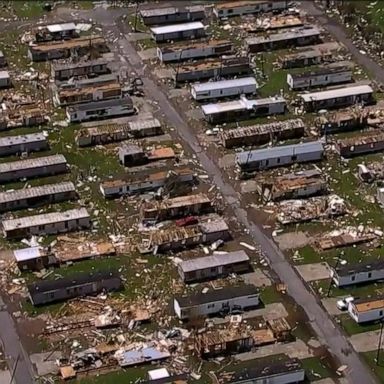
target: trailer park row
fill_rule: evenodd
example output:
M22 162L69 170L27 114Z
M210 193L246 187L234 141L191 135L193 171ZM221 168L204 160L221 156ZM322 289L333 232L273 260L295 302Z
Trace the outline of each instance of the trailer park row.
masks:
M329 369L332 359L312 351L321 346L306 327L305 320L270 272L257 247L228 214L220 196L188 149L178 142L177 127L168 127L148 101L143 81L120 72L114 45L101 35L79 35L77 25L70 23L38 27L27 46L29 60L40 63L50 78L41 82L51 94L49 104L29 97L28 102L20 101L17 70L5 51L4 66L9 65L9 89L4 95L5 110L1 116L0 177L3 189L0 195L1 229L4 239L2 257L11 274L1 282L14 301L17 296L22 306L45 318L40 338L49 343L48 354L54 368L48 372L69 379L145 364L149 382L165 375L186 382L208 382L210 358L222 359L234 354L235 361L216 376L223 383L242 383L244 368L250 378L267 379L275 375L286 384L314 379L312 361L324 356L324 377L334 374ZM361 323L381 318L379 286L356 288L355 283L380 280L381 214L377 214L384 192L376 183L380 178L383 158L362 156L383 150L382 115L376 93L346 56L346 52L305 16L287 12L285 1L215 5L212 10L196 5L185 9L145 7L138 12L157 46L147 62L177 107L183 112L207 150L215 154L249 205L249 213L266 217L264 224L316 294L326 293L331 278L338 288L330 286L329 296L357 294L362 298L349 303L346 314L339 314L334 297L324 298L324 306L341 320L341 325L357 334L366 331ZM286 77L280 94L262 94L283 72ZM61 116L65 110L66 122L48 120L48 109ZM244 46L230 40L240 30ZM211 35L226 35L211 39L204 23L211 21ZM256 64L261 59L268 68L262 74ZM269 64L278 57L277 69L270 71ZM263 345L276 345L271 354ZM146 365L156 361L158 370ZM258 358L269 355L268 363Z

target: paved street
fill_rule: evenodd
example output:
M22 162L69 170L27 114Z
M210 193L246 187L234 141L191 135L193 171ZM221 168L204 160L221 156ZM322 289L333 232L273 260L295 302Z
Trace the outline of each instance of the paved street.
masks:
M33 376L33 369L28 356L23 347L18 336L13 319L9 313L5 304L0 296L0 337L2 346L11 375L14 371L14 377L13 384L34 384ZM10 384L9 382L7 383L0 383L3 384Z

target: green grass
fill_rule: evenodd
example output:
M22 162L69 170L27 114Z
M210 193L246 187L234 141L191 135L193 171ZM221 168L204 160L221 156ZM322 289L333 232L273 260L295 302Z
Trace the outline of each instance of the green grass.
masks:
M348 314L344 314L337 317L337 320L341 326L349 336L356 334L372 331L374 331L380 329L380 324L378 323L364 324L359 324L354 321Z
M307 380L308 378L311 382L313 381L322 379L327 378L332 376L332 371L325 361L318 357L310 357L312 358L308 358L301 360L303 367L305 369Z
M148 366L143 366L145 367L127 369L127 370L115 372L107 374L69 381L68 383L73 384L123 384L137 383L138 379L142 379L146 377L146 372L151 369L155 369Z
M262 302L266 305L278 302L282 300L282 294L277 291L275 287L276 286L271 285L273 286L266 287L262 289L260 294Z
M384 381L384 353L382 349L380 357L379 358L379 363L377 366L376 361L376 357L377 353L376 351L372 351L363 353L360 353L360 354L369 366L374 373L376 374L382 384Z

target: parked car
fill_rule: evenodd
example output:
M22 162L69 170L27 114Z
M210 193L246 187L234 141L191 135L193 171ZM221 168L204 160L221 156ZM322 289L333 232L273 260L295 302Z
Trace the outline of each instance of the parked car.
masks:
M354 297L350 296L348 296L346 297L341 299L336 302L336 305L339 310L344 311L348 309L348 307L349 303L354 301Z
M184 226L194 225L198 223L198 221L197 217L191 216L190 216L176 220L176 225L180 227L186 227Z

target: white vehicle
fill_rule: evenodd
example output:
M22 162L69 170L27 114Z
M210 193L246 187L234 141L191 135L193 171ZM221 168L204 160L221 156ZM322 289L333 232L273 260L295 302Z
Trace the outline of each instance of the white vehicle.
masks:
M343 311L348 309L348 307L349 303L354 301L354 297L350 296L348 296L346 297L341 299L336 302L336 305L338 309Z

